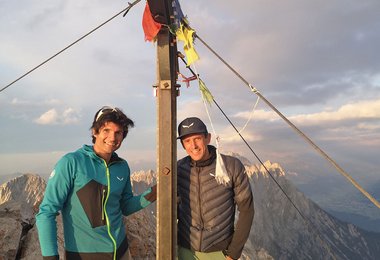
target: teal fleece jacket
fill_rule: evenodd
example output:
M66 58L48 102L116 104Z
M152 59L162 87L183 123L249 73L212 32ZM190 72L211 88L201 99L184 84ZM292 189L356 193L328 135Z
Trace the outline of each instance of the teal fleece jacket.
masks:
M130 171L127 161L119 157L114 153L109 164L95 154L92 146L84 145L81 149L65 155L59 160L49 178L43 201L40 206L40 210L36 217L36 222L43 256L58 256L57 239L57 230L56 217L61 211L64 228L65 251L76 253L110 253L116 260L116 252L122 243L126 243L126 235L122 215L127 216L151 204L144 196L150 192L151 188L138 196L133 196L130 178Z

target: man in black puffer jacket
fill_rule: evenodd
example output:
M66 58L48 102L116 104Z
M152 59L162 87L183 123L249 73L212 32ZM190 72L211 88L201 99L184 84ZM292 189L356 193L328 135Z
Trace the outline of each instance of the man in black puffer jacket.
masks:
M243 165L236 157L221 155L226 171L226 176L229 181L222 183L218 182L216 177L217 157L216 147L209 145L211 136L203 122L199 118L191 117L182 121L178 127L178 138L189 155L178 161L177 165L179 202L178 207L178 260L197 259L203 260L212 259L238 259L248 238L254 215L254 203L250 184ZM235 226L235 213L236 205L239 212L239 216Z

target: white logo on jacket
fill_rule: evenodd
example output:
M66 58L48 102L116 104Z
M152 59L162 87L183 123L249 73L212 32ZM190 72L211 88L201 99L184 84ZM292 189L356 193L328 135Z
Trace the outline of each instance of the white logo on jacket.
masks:
M53 170L50 175L49 178L50 179L54 177L55 175L55 170Z

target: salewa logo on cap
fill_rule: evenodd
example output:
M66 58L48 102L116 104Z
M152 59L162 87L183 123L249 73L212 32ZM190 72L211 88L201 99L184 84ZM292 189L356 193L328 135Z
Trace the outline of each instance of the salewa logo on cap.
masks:
M191 125L182 125L183 128L189 128L195 124L193 123L189 124Z

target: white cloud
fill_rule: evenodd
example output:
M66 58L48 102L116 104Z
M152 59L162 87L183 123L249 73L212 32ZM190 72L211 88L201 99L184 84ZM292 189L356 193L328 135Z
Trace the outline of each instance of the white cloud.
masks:
M380 98L375 100L365 100L354 103L346 104L342 106L335 110L330 107L326 108L326 110L318 113L300 114L288 117L293 123L300 125L310 125L321 124L331 122L341 122L345 120L363 120L380 119ZM259 110L253 111L245 111L236 113L234 117L243 119L248 120L251 116L251 121L259 120L270 121L274 121L279 119L279 117L275 112L271 111ZM378 128L377 123L367 123L365 124L361 123L357 126L364 129L374 129Z
M51 109L44 113L38 118L34 121L38 124L45 125L55 125L60 124L65 125L74 124L78 122L80 117L79 113L72 108L66 108L62 113L58 113L56 109Z
M13 98L11 102L11 105L28 105L32 104L30 101L24 100L17 98Z
M376 122L378 123L360 123L358 124L358 128L364 130L369 130L373 131L376 130L380 130L380 122Z
M79 116L77 112L72 108L68 108L63 112L62 117L63 124L71 124L79 122Z
M291 120L300 124L305 124L309 125L316 124L320 124L324 122L330 122L348 120L371 119L380 119L380 99L378 100L370 100L360 101L356 103L347 104L342 106L338 109L334 111L324 111L319 113L307 114L302 114L290 117Z
M34 121L39 124L46 125L57 124L58 118L58 114L56 110L54 109L50 109L50 110L42 114L39 118Z
M239 134L236 131L236 130L231 127L227 127L222 132L218 133L217 133L220 139L220 142L223 143L229 144L233 143L237 143L241 142L241 138ZM258 141L262 139L261 135L259 133L251 131L242 131L242 129L237 129L247 142L253 142Z
M236 113L234 116L234 117L249 120L247 119L251 118L250 120L254 121L256 120L260 120L273 121L278 119L279 118L277 114L276 113L272 111L268 111L260 109L259 110L245 111Z
M62 103L62 101L58 99L54 98L49 99L41 101L39 100L28 98L30 99L24 99L15 97L15 98L12 99L10 103L13 106L22 106L37 107L43 105L51 105L49 106L57 105L61 105Z

